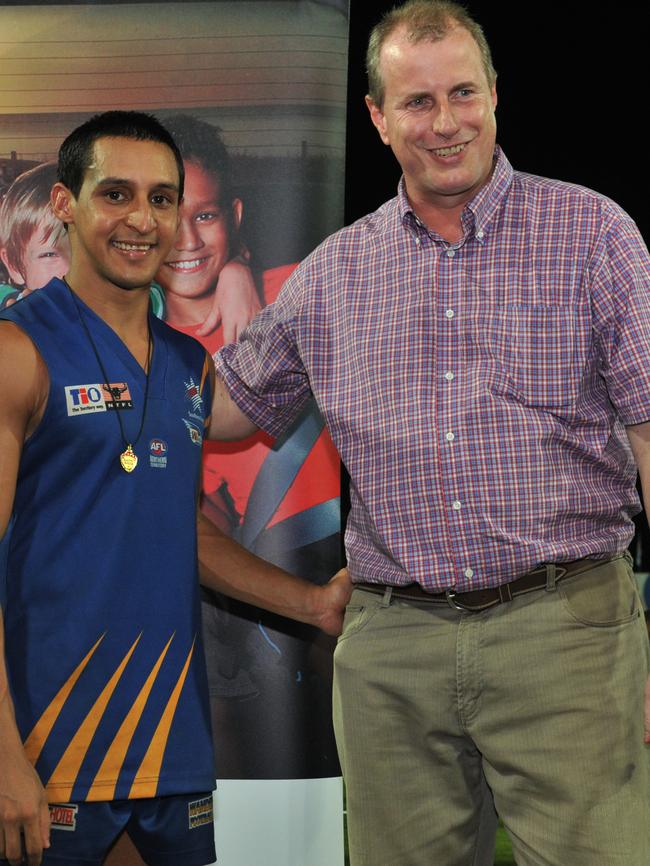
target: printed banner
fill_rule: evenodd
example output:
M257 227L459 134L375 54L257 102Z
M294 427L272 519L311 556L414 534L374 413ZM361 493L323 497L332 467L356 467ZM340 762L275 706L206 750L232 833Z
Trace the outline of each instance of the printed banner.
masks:
M178 241L151 288L154 311L174 327L198 338L211 353L238 336L257 310L273 301L296 264L343 221L348 0L230 0L221 2L19 4L0 6L0 198L0 305L11 305L67 271L69 254L66 235L49 210L48 195L56 176L55 155L66 133L97 111L124 108L153 112L170 128L182 152L187 172ZM331 641L311 629L205 591L203 618L218 776L223 779L251 781L337 778L340 774L330 721ZM204 457L203 510L219 527L268 560L318 583L328 580L341 565L339 461L316 407L310 404L278 442L260 434L242 443L207 444ZM256 805L248 801L241 832L255 833ZM334 865L342 856L340 842L321 859ZM318 859L312 846L310 857L296 852L296 866ZM339 830L319 836L340 839ZM267 850L266 864L273 866L273 852ZM230 854L224 866L239 862ZM288 835L293 816L286 815Z

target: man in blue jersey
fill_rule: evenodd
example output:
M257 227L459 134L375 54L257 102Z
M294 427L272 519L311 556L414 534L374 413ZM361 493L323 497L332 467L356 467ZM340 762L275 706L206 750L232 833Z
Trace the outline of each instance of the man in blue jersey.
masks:
M149 285L174 243L183 188L183 162L173 140L154 118L134 112L109 112L84 123L66 139L59 154L59 179L52 191L52 209L67 227L72 254L68 274L0 314L0 533L6 565L6 600L0 620L0 857L12 863L99 864L125 827L147 864L197 866L214 861L211 795L214 773L198 604L196 502L200 486L201 444L210 420L214 375L212 362L197 342L157 321L149 312ZM256 559L202 520L198 534L203 580L220 591L337 633L349 591L345 573L321 589Z

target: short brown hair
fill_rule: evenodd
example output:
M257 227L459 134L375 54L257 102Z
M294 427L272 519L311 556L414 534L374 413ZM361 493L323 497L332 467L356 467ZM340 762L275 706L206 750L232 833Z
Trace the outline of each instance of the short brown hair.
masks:
M55 244L65 233L64 224L54 216L50 203L50 192L57 179L57 166L55 162L48 162L39 165L21 174L13 181L4 198L0 210L0 248L3 249L9 265L21 275L24 271L24 250L35 231L42 226L44 242L52 238Z
M474 39L480 51L483 66L489 86L493 86L496 80L496 72L493 65L490 48L481 27L469 14L465 8L452 0L410 0L402 5L395 7L384 15L371 32L366 57L366 67L368 78L369 95L375 105L382 107L385 95L385 88L380 69L380 53L387 39L397 28L405 27L408 40L415 43L426 40L435 41L442 39L456 26L466 29Z

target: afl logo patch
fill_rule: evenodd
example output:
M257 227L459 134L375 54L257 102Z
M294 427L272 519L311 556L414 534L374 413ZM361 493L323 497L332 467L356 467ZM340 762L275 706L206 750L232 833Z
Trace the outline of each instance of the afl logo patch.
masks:
M76 819L78 810L78 806L74 804L49 804L50 821L52 829L68 831L76 831Z
M168 447L165 441L158 438L153 438L149 444L150 466L154 468L166 468L167 462Z

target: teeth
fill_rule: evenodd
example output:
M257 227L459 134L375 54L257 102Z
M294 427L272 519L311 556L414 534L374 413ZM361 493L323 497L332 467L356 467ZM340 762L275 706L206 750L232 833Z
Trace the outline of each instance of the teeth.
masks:
M142 244L130 243L118 241L114 241L113 245L119 249L126 251L146 251L152 248L153 244Z
M204 258L189 261L185 261L167 262L166 264L173 269L178 270L189 270L193 269L197 267L207 259Z
M464 143L451 147L434 149L433 151L436 155L443 156L448 156L458 154L464 149L465 145Z

